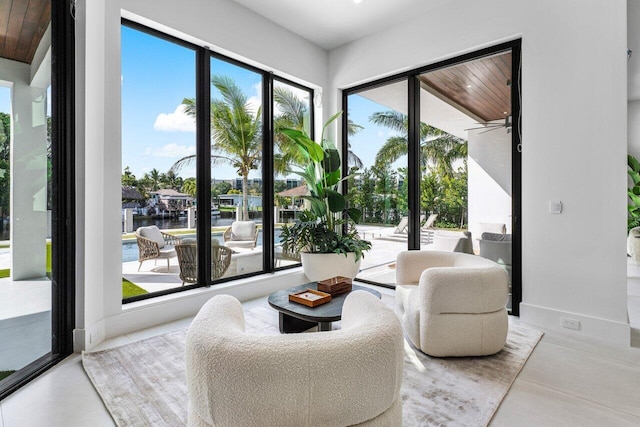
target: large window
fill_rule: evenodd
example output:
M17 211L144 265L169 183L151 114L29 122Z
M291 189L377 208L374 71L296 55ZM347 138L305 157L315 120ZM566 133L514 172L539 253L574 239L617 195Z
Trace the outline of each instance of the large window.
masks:
M274 78L272 74L127 21L122 26L122 136L123 300L127 302L198 286L206 286L299 263L296 254L282 254L278 236L281 223L294 219L303 199L279 194L299 186L299 181L287 171L297 158L278 130L283 127L295 127L310 132L312 125L311 90L285 80Z
M280 132L283 128L297 129L301 130L312 136L312 91L282 80L275 80L273 85L274 151L273 169L274 173L274 236L275 246L274 251L276 268L298 265L300 264L300 254L283 251L280 241L280 232L283 224L291 223L297 220L300 213L304 208L304 197L308 192L300 176L291 172L293 166L298 165L302 162L297 155L296 147L292 145L292 141Z
M180 287L192 279L193 274L181 274L175 247L179 241L196 242L195 207L196 145L195 95L196 89L196 57L194 49L160 38L134 28L122 25L122 221L123 225L122 252L123 299Z

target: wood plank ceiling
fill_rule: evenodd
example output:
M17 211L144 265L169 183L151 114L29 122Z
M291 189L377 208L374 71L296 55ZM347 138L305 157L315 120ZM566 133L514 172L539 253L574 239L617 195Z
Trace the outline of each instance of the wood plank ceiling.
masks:
M440 97L455 107L462 107L483 121L502 120L507 116L511 115L511 90L510 83L512 74L511 65L511 52L506 52L437 70L424 74L419 77L423 85L427 86Z
M51 15L51 0L0 0L0 57L30 64L32 61L38 46L49 24Z

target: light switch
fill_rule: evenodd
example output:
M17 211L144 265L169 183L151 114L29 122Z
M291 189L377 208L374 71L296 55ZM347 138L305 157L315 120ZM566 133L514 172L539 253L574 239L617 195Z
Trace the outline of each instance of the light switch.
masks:
M562 202L560 201L550 201L549 204L549 212L552 214L561 214L562 212Z

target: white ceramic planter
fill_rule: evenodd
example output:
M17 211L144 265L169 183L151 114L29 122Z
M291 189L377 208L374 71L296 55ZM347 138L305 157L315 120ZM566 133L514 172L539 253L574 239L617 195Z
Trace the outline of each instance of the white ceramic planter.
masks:
M348 253L346 257L344 254L332 254L306 253L302 252L300 255L304 273L310 281L324 280L332 277L341 276L351 278L355 278L360 268L361 259L356 262L354 253Z

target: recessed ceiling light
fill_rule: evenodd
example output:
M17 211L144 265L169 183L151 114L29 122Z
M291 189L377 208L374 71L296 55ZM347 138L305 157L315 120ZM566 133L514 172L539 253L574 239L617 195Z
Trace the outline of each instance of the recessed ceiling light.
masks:
M470 85L465 86L468 88L469 88L473 87Z
M358 4L362 2L362 0L351 0L354 2L352 3Z

